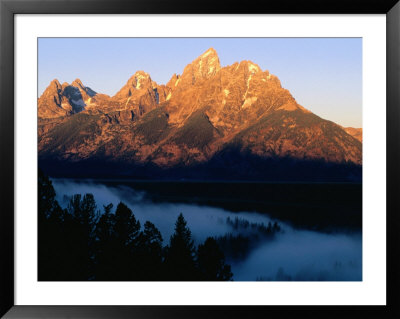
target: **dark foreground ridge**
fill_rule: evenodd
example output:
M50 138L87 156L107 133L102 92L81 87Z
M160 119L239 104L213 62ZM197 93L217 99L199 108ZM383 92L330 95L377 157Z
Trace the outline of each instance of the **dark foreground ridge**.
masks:
M141 180L159 180L178 181L182 180L207 181L251 181L274 182L351 182L362 183L362 166L352 163L330 163L323 160L300 160L288 157L282 158L265 158L249 153L244 154L234 149L215 154L208 162L189 165L181 165L169 168L162 168L152 163L142 164L137 164L105 158L94 158L76 161L62 160L49 156L39 157L39 166L43 168L47 174L54 177L73 178L108 178L113 179L117 178Z

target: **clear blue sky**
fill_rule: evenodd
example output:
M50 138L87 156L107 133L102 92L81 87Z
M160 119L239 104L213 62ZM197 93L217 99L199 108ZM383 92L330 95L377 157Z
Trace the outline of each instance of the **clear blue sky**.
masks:
M344 126L362 127L362 38L356 38L39 38L38 65L39 75L38 92L40 96L50 82L56 78L61 82L70 82L79 77L85 85L98 92L114 95L138 69L148 72L153 80L160 84L165 84L174 73L181 74L185 66L211 47L217 51L222 67L243 60L250 60L258 65L264 70L268 70L280 79L283 87L290 91L298 103L320 116Z

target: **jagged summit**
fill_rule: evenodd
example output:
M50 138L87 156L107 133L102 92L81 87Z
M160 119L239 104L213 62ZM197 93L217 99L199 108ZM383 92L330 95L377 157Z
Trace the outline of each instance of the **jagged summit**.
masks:
M146 72L142 70L138 70L128 79L127 84L135 82L136 83L140 82L145 79L151 79L150 75Z
M97 93L90 88L85 86L79 78L76 78L71 84L71 86L78 88L82 96L82 98L85 102L90 98L94 97Z
M178 75L174 73L169 81L167 82L166 87L168 87L172 89L174 89L178 84L180 79L180 75Z
M75 79L71 84L71 86L74 86L79 88L79 87L83 88L85 87L82 82L79 78Z
M251 62L253 61L243 60L245 61L241 61L241 65L242 64L246 65L249 73L254 74L262 71L258 64Z
M80 79L76 79L70 85L67 81L62 84L56 79L54 79L39 98L38 103L38 116L42 118L51 118L71 115L77 113L84 111L88 105L93 106L97 93L88 87L84 86Z
M140 81L140 79L149 79L151 78L149 74L146 72L142 70L138 70L129 78L128 82L131 82L135 80L138 81Z
M189 84L193 85L201 81L209 78L215 75L221 68L220 61L217 52L212 48L210 48L191 63L185 67L181 77L182 83Z
M213 56L218 57L217 51L213 48L211 47L201 55L198 57L204 58L209 56Z
M49 86L53 85L57 86L61 86L61 85L58 79L54 79L50 82Z
M134 74L133 76L136 76L141 75L146 77L150 77L150 75L146 72L142 70L137 70Z
M151 79L150 75L146 71L138 70L128 80L124 86L111 98L110 104L113 108L113 110L123 111L129 115L128 117L137 119L157 107L161 103L165 101L170 90L164 85L159 85Z
M146 72L139 70L134 73L128 80L126 84L115 94L113 98L118 99L116 100L121 99L128 98L136 94L135 91L137 90L141 90L149 88L152 88L153 84L153 82L151 79L150 75Z
M52 80L42 94L42 96L50 95L55 93L62 89L62 86L58 80L59 79L56 79Z

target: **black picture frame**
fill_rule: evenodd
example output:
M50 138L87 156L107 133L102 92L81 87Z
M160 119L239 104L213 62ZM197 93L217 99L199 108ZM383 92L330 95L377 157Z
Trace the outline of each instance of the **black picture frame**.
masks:
M85 0L81 1L73 0L0 0L0 47L0 186L0 315L7 318L169 318L243 318L260 316L271 318L279 317L298 318L308 317L343 318L362 316L369 318L400 318L399 301L399 254L397 245L399 241L399 190L398 185L399 179L400 146L397 141L400 134L400 4L397 0L290 0L256 2L251 0L241 3L203 0L201 3L176 0L163 1L159 0ZM263 14L385 14L387 23L387 133L386 143L387 149L387 212L387 306L381 306L18 306L14 305L14 176L15 172L14 155L14 14L40 14L126 14L130 13L141 14L226 14L230 13ZM386 212L376 212L382 214Z

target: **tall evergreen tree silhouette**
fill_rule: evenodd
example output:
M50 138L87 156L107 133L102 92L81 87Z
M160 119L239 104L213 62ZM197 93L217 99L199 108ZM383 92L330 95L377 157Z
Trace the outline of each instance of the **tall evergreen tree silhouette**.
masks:
M55 198L56 194L51 181L39 168L38 173L38 208L39 216L42 220L49 218L53 215L57 215L59 213L60 207L58 203Z
M195 261L195 248L190 229L187 227L187 223L182 214L182 212L178 217L175 226L175 231L170 240L170 245L166 248L165 267L167 280L176 281L190 281L197 280L197 271Z
M72 196L67 209L69 214L67 222L65 220L66 227L69 227L68 237L70 246L67 252L71 259L71 270L72 280L84 280L93 279L94 255L94 251L95 227L97 223L99 213L97 210L93 194L85 194L82 198L81 194L77 194Z
M113 231L114 232L113 247L115 258L115 274L114 276L115 280L138 280L138 269L139 265L135 257L135 252L137 249L139 241L138 240L140 233L140 222L136 220L136 219L130 208L125 205L124 203L120 202L117 207L115 214L115 217Z
M114 229L115 215L111 213L113 205L109 204L110 205L104 206L104 214L100 218L96 226L95 235L95 280L111 280L113 275L115 272L115 263L116 259L114 247L115 245L115 236Z
M138 270L140 275L141 280L154 281L163 280L165 273L164 275L162 260L163 262L163 249L162 244L163 240L160 232L152 222L146 221L143 232L139 235L139 241L136 253L136 259L139 265L140 266Z
M64 277L67 270L65 267L67 259L64 253L65 247L65 240L63 223L65 218L65 213L61 208L56 199L56 194L50 179L39 169L38 172L38 280L59 280Z
M233 276L230 265L225 264L225 258L223 253L219 247L216 240L210 237L206 239L205 244L199 245L197 254L197 258L200 275L200 279L206 281L226 281L231 280Z

